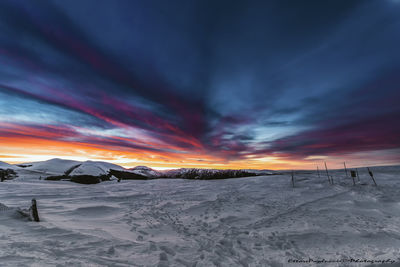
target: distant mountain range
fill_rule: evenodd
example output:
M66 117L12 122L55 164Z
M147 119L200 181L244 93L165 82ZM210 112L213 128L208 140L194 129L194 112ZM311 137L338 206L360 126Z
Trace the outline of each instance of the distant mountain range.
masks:
M139 166L127 169L115 164L101 161L85 161L83 162L56 158L50 160L12 165L4 162L0 162L0 169L11 169L17 173L21 173L25 177L37 177L52 180L76 180L80 177L85 180L90 179L90 183L113 179L140 179L171 178L196 179L217 179L232 178L261 175L268 175L277 174L277 171L267 170L226 170L210 169L184 168L162 171L155 170L146 166Z

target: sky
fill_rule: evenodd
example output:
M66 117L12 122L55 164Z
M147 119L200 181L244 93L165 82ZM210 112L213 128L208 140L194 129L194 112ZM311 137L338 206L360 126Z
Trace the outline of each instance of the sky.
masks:
M330 167L341 167L344 160L348 166L400 164L400 1L392 0L278 1L150 0L146 1L126 0L42 0L1 0L0 5L0 161L15 163L37 161L53 158L106 161L129 167L144 165L155 168L197 167L201 168L302 169L321 167L325 160Z

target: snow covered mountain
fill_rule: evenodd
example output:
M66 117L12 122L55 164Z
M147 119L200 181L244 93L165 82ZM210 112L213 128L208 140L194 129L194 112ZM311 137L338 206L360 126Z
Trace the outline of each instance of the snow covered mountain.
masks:
M20 166L25 166L24 169L26 170L43 173L45 175L62 175L70 169L82 163L78 161L59 159L60 158L55 158L50 160L20 164Z
M78 175L91 175L96 176L103 175L107 175L110 169L123 170L125 169L118 165L100 161L87 161L83 162L70 160L66 160L56 158L45 161L20 164L18 165L24 168L19 168L27 171L31 171L37 173L41 173L44 175L67 175L71 176ZM10 165L15 168L17 166Z
M128 169L128 170L137 174L143 175L144 176L153 178L162 176L162 172L160 172L146 166L136 166L136 167Z
M85 161L71 170L68 174L69 176L82 175L90 175L95 176L106 175L108 174L110 169L119 170L124 170L124 168L118 165L105 162L97 161Z
M121 179L127 179L166 178L201 179L218 179L244 177L250 176L275 174L278 172L267 170L228 170L208 169L186 168L177 169L165 171L158 171L146 166L137 166L133 168L127 169L115 164L101 161L78 161L55 158L45 161L24 163L16 165L12 165L4 162L0 162L0 168L17 170L17 177L25 179L37 179L49 177L61 179L61 176L70 177L86 175L99 177L100 176L122 175ZM110 174L110 170L115 170L114 174Z

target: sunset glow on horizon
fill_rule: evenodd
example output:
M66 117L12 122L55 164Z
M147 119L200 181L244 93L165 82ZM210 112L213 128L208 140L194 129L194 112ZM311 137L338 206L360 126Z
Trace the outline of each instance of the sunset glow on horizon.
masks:
M16 164L48 160L54 158L60 158L70 160L84 161L89 160L110 162L128 168L143 165L156 169L193 168L237 169L315 169L317 165L321 168L326 160L331 168L343 168L343 161L347 161L347 166L350 167L397 164L396 160L392 161L392 157L396 159L399 150L391 150L384 151L387 157L383 157L380 153L376 155L369 153L358 153L349 157L344 155L328 156L312 156L305 159L297 160L291 159L289 155L275 156L249 156L243 159L227 161L223 158L213 157L204 153L156 153L152 152L148 153L141 151L136 152L122 147L108 146L100 146L95 144L64 141L57 141L49 140L47 135L46 138L34 138L30 137L18 138L13 137L0 139L0 148L2 153L0 160L12 164ZM30 154L25 154L27 150Z
M142 165L158 169L191 167L225 169L314 169L326 162L333 168L342 168L344 160L348 166L394 165L400 163L400 56L398 49L400 45L400 5L392 1L334 1L327 3L312 0L309 5L293 2L291 6L275 1L246 2L208 1L192 1L193 5L163 1L82 1L0 1L0 162L21 163L59 158L83 161L88 160L105 161L127 167Z

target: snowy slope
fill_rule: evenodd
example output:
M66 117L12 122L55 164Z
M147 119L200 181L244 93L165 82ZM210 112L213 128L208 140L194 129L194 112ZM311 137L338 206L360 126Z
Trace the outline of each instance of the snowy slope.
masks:
M243 169L243 171L248 171L246 172L254 173L258 175L271 175L277 174L281 173L278 171L263 169L264 170L249 169Z
M121 166L105 162L95 161L85 161L80 165L72 170L69 175L71 176L78 175L94 175L92 176L106 175L108 174L110 169L119 170L125 170Z
M236 179L206 181L200 180L164 179L140 181L136 180L111 181L93 185L83 185L66 182L51 182L42 180L12 181L2 183L0 187L0 203L13 207L27 208L32 197L36 197L42 222L38 223L29 222L11 213L8 207L0 210L0 226L2 237L0 244L1 264L5 266L31 266L33 262L38 266L134 266L334 266L373 266L365 263L334 263L328 264L288 263L289 260L344 260L349 258L373 261L394 260L394 264L384 266L399 266L400 230L400 167L372 167L378 187L374 186L366 170L359 168L360 180L355 187L342 170L329 172L334 177L335 185L329 185L327 178L314 172L295 172L295 187L291 188L291 175L275 175Z
M9 164L5 162L0 161L0 169L12 169L16 170L14 169L19 169L19 167L14 165Z
M35 179L41 176L60 175L66 174L71 176L76 175L91 175L95 176L108 174L110 169L120 170L124 170L124 168L118 165L100 161L86 161L84 162L68 160L60 159L53 159L45 161L26 163L22 164L27 167L21 168L14 166L14 168L18 168L17 171L19 178L25 179L29 179L30 176Z

